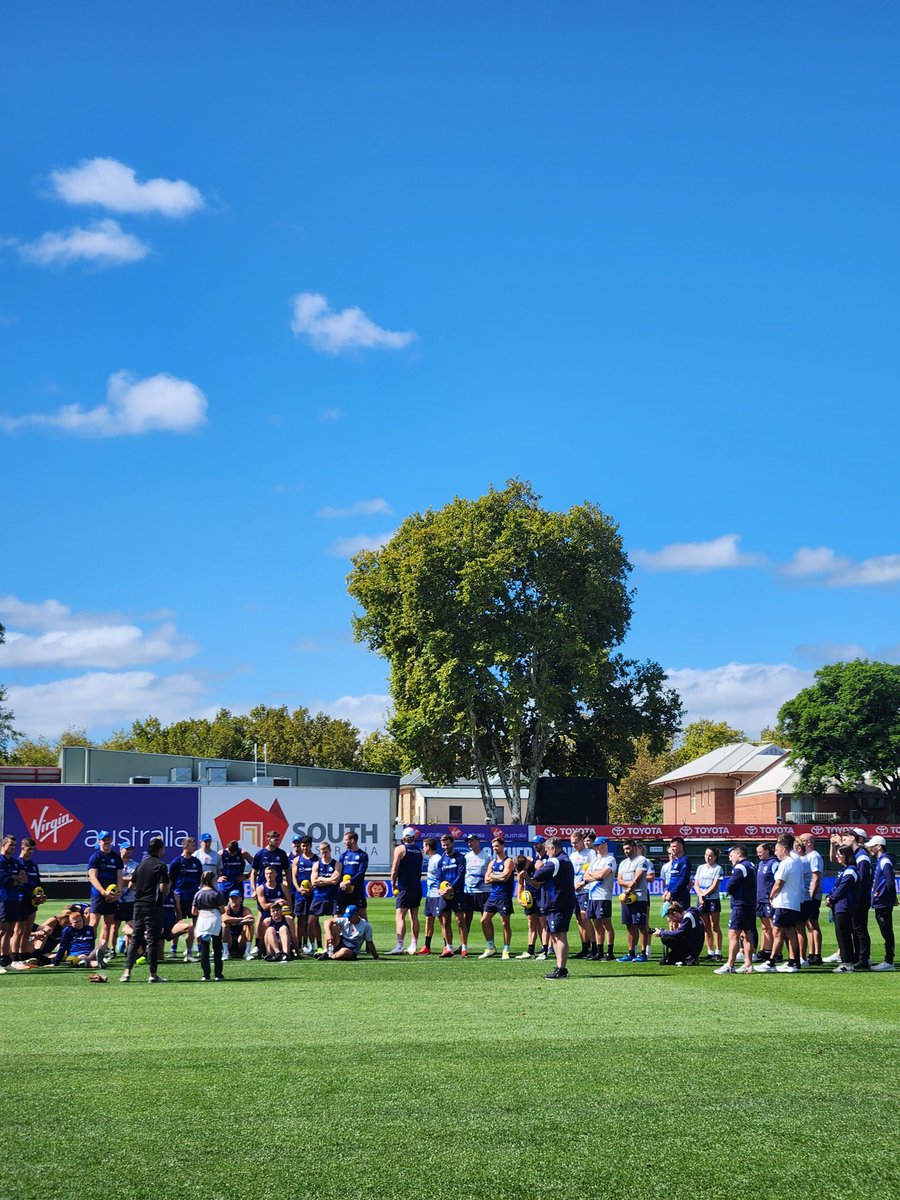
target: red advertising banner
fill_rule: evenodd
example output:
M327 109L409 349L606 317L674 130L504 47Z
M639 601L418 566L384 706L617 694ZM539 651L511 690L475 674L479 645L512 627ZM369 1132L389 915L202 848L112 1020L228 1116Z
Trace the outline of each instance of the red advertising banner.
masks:
M591 830L596 834L619 840L625 837L634 837L646 840L665 840L678 836L688 839L719 838L742 840L757 838L772 839L782 832L797 833L811 833L814 837L828 838L833 834L847 832L853 829L863 829L868 837L878 834L887 838L900 838L900 823L859 825L850 822L831 825L818 824L808 825L786 823L776 824L721 824L691 825L687 824L643 825L616 824L612 825L536 825L536 833L551 836L569 837L576 829Z

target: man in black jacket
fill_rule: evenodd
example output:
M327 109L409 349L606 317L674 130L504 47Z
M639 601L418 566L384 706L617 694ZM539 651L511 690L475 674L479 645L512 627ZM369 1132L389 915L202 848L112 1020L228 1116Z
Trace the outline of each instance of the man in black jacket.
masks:
M141 950L146 954L149 967L149 983L157 983L165 981L157 973L158 956L163 920L163 901L170 889L168 868L162 860L164 849L163 838L155 837L149 842L146 856L138 866L131 880L131 886L134 892L134 913L132 923L132 936L121 982L130 982L132 969Z

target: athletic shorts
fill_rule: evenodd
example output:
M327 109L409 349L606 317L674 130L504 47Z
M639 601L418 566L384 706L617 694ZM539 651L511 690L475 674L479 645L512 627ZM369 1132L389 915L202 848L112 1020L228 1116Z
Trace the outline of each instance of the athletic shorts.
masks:
M754 911L748 906L732 906L728 926L729 930L746 931L755 931L756 923L756 919Z
M544 914L547 931L551 934L556 935L561 935L567 933L570 925L573 914L573 910L563 912L549 912Z
M721 898L717 897L707 897L702 900L700 904L699 911L706 914L717 913L721 911Z
M579 911L583 914L587 914L590 902L588 892L586 888L583 888L576 892L576 900Z
M119 901L117 908L117 918L122 921L130 922L133 918L134 908L134 901Z
M349 951L350 956L349 961L354 961L358 959L358 952L347 946L343 944L338 949Z
M396 909L405 909L409 910L419 908L422 900L421 887L417 885L410 888L401 888L396 892L395 903Z
M601 920L610 918L611 914L612 904L611 900L589 900L587 914L589 918Z
M248 926L240 925L228 926L223 924L222 932L223 938L228 932L233 940L248 941L252 932Z
M312 916L330 916L335 914L336 902L334 898L316 898L314 897L311 902L309 911Z
M18 901L15 897L14 898L0 899L0 923L15 923L18 919Z
M630 905L621 904L622 916L622 924L625 926L637 926L641 927L647 924L648 911L649 905L647 901L638 901Z
M803 901L801 904L801 918L805 921L818 918L821 906L821 898L816 898Z
M435 917L440 916L442 900L440 896L431 896L425 898L425 917Z
M299 917L305 917L309 915L311 908L312 900L312 896L311 892L303 893L294 893L293 915Z
M355 905L364 915L367 908L367 897L364 893L362 897L358 897L354 894L339 893L339 897L334 902L336 915L342 915L348 906Z
M448 900L443 896L438 897L437 915L440 916L449 914L454 912L459 913L464 912L465 908L460 906L464 903L464 897L454 894L452 898Z
M160 935L163 941L171 941L175 936L173 932L174 925L178 923L177 918L171 918L167 916L164 918Z
M96 914L110 918L114 918L117 912L119 901L115 900L109 901L98 895L99 896L91 896L90 909L91 914Z
M771 904L767 902L759 902L756 907L756 915L760 918L767 918L771 919L773 911Z
M465 898L468 906L467 911L475 913L482 913L485 909L489 893L481 891L482 892L465 893Z
M497 914L501 916L508 916L512 913L513 903L511 899L503 898L494 900L486 899L483 910L484 914Z
M783 908L774 908L773 915L773 922L774 926L785 929L793 928L801 922L801 915L799 911Z

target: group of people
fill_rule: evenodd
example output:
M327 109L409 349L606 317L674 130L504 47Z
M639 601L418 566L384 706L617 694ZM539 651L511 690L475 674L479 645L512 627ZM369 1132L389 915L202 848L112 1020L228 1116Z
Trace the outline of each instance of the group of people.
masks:
M717 974L779 971L783 974L833 961L836 973L894 970L893 908L898 903L894 870L883 836L869 838L860 828L831 838L830 857L840 871L825 902L835 923L839 952L823 961L820 920L825 866L811 835L785 834L757 845L755 862L742 844L727 850L731 871L726 878L714 846L693 872L681 837L671 839L661 873L663 926L650 926L650 888L656 873L640 839L625 839L618 862L605 838L576 829L570 839L535 837L531 856L508 854L502 834L493 838L489 849L472 833L461 852L452 835L420 837L408 826L393 854L390 876L396 907L396 942L388 954L431 955L436 928L443 942L440 957L469 956L469 941L476 916L486 945L478 957L512 959L512 913L518 903L526 916L527 944L516 958L556 962L545 978L566 979L572 921L582 942L576 958L634 964L650 961L653 937L661 944L663 965L697 965L704 946ZM119 953L126 954L124 983L140 960L148 963L150 982L162 981L157 968L167 942L173 956L183 935L185 963L199 960L204 979L221 980L226 959L259 957L277 964L308 956L340 960L378 954L367 915L366 877L369 863L354 831L346 832L339 856L328 842L297 835L287 855L275 830L267 834L265 847L252 856L234 840L217 854L210 834L185 839L179 855L165 864L163 840L154 838L139 865L127 840L114 849L110 832L102 830L87 869L92 893L88 905L72 905L40 925L35 918L45 897L31 839L3 838L0 860L0 969L66 964L101 968ZM614 897L618 895L627 945L624 954L615 955ZM870 910L884 941L884 961L871 964ZM720 924L723 892L731 900L726 953ZM255 908L244 898L248 878Z

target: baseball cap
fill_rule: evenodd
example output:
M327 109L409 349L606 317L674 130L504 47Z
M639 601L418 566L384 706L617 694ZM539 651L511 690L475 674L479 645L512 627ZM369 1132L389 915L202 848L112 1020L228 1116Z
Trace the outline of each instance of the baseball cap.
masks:
M130 840L124 839L119 842L119 848L122 849L128 848L132 848L133 844Z
M402 837L405 838L411 837L415 837L417 831L411 826L405 826L402 831Z
M879 835L874 836L865 843L866 848L873 848L878 846L882 847L886 845L885 837Z
M229 891L229 896L232 897L236 896L239 897L243 894L240 889L234 888Z
M594 838L595 843L602 844L608 844L608 837L601 835L595 835Z
M348 918L353 916L358 915L359 911L358 907L354 905L349 905L344 911L344 916Z
M466 836L466 842L474 839L481 840L479 834L473 832Z
M531 839L531 845L541 845L545 843L546 839L543 835L539 835Z
M212 834L208 832L204 832L200 834L200 841L212 841Z
M103 830L98 830L97 837L98 842L113 837L109 830L101 829Z
M863 841L867 836L865 830L859 827L854 827L849 831L856 836Z
M298 843L302 842L303 838L298 834L292 838L292 844Z

